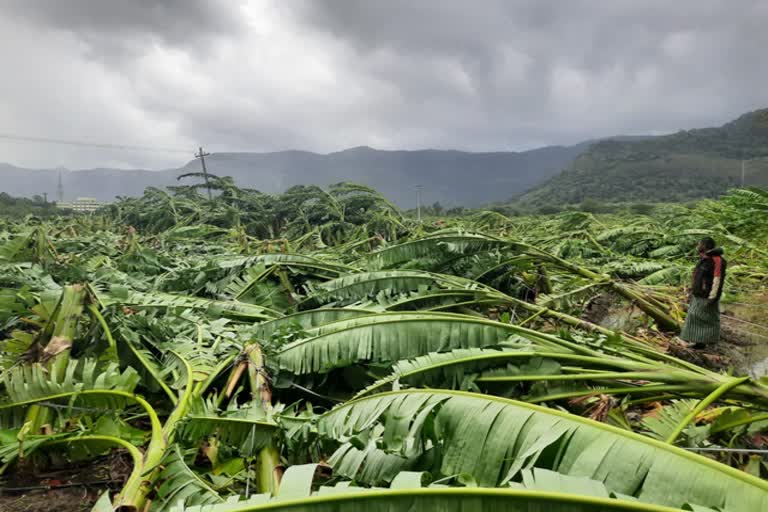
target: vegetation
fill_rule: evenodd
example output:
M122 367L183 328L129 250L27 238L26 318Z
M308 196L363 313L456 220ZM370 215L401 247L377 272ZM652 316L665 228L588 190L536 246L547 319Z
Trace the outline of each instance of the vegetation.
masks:
M765 119L768 108L743 115L736 120L718 128L686 130L665 136L607 140L592 145L589 150L579 155L565 171L522 196L519 202L526 206L543 207L554 204L580 203L586 200L608 201L680 202L703 198L717 198L732 187L739 186L741 178L741 161L745 161L745 183L752 186L768 186L768 124Z
M143 511L370 510L680 511L739 511L768 509L768 468L762 460L739 456L706 458L684 448L761 446L768 423L768 382L709 369L684 358L672 338L680 323L692 248L699 237L709 234L724 242L731 264L728 290L746 294L764 289L768 272L768 192L738 189L721 200L704 201L692 208L665 206L606 214L572 211L548 217L508 216L492 210L417 224L372 189L344 182L329 189L297 186L277 197L235 187L230 178L210 177L215 196L209 200L199 184L148 190L142 198L123 199L96 214L34 223L7 223L0 239L0 471L6 478L30 468L56 467L117 453L131 460L131 472L97 502L93 510ZM608 297L613 312L625 312L631 321L613 326L591 313L596 300Z
M0 216L8 218L22 218L29 215L33 215L39 217L49 217L54 216L60 213L56 208L55 203L50 203L40 196L35 196L31 199L14 197L4 192L0 192Z

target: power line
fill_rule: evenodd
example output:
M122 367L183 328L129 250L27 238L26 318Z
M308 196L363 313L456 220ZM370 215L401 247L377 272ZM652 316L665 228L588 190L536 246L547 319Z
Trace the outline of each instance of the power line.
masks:
M62 179L62 173L60 169L58 173L57 198L58 202L63 202L64 192L63 184Z
M48 144L66 145L82 147L90 147L102 149L118 150L137 151L166 152L169 153L188 153L189 150L177 148L158 147L122 144L98 143L68 139L32 136L14 134L0 133L0 139L11 141L28 142L34 142Z
M421 223L421 191L423 187L423 186L419 184L420 185L416 185L416 191L417 213L417 221Z
M745 164L744 155L745 151L742 147L741 162L741 180L740 187L744 189L745 183Z

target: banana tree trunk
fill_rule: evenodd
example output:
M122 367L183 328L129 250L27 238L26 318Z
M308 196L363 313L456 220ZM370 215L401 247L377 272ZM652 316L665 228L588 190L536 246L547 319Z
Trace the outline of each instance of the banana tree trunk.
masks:
M60 381L63 377L70 359L70 353L78 322L83 313L85 293L85 288L80 285L70 285L64 287L62 294L51 318L40 336L45 345L40 362L46 365L51 376L56 381ZM38 433L50 422L51 414L49 409L36 405L32 405L27 412L26 420L30 425L31 432Z
M562 268L593 281L601 282L606 282L613 290L634 303L644 312L654 319L661 330L672 332L679 332L680 326L677 320L640 293L632 290L620 283L613 280L608 276L594 272L586 268L572 263L540 249L526 244L517 244L532 256L537 257L550 262Z
M50 372L58 379L62 378L69 362L71 349L77 325L83 313L84 308L85 288L80 285L72 285L64 287L55 318L53 320L54 325L51 337L45 348L43 357L48 360Z
M486 295L497 303L506 303L521 307L533 313L533 317L526 319L527 322L538 316L549 317L575 327L609 336L618 335L626 343L631 344L638 353L664 362L698 372L712 373L693 364L670 355L648 347L644 342L624 332L616 332L588 321L551 309L515 298L499 292L491 292ZM760 395L764 394L761 390Z
M253 344L246 349L248 360L248 374L253 402L258 403L262 410L269 414L272 410L272 393L266 369L265 360L261 347L257 344ZM280 461L280 456L276 446L272 445L264 448L260 451L257 458L258 472L257 488L260 493L269 493L276 495L281 482L283 470Z
M680 326L677 320L667 313L662 309L658 307L640 293L630 289L620 283L612 282L610 287L624 297L634 303L645 313L654 319L659 328L664 331L676 333L680 331Z
M155 412L149 404L141 400L150 417L152 425L152 437L144 455L142 477L140 481L129 480L115 500L115 510L122 512L136 512L143 507L161 472L160 464L165 457L168 446L172 444L175 437L177 425L188 412L195 386L192 369L184 359L180 358L186 369L187 380L184 390L178 400L175 407L162 426Z

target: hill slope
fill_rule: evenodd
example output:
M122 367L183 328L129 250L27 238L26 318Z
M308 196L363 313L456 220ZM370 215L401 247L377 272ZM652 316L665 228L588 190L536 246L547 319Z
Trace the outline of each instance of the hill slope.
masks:
M651 137L640 140L604 140L593 145L576 159L565 171L520 197L518 202L531 205L577 203L589 198L607 201L682 201L705 197L714 197L741 183L741 157L745 158L745 183L749 186L768 186L768 108L746 114L721 127L689 130L665 136Z
M100 200L109 201L118 196L140 196L146 187L151 186L162 187L176 183L175 177L179 171L124 170L104 168L72 171L68 170L61 171L65 202L79 197L94 197ZM57 199L58 170L21 168L7 164L0 163L0 191L15 196L29 197L46 193L52 202Z
M268 153L216 153L207 158L209 172L221 176L232 176L239 186L253 188L270 193L281 192L293 185L302 184L326 185L343 181L354 181L372 186L403 207L412 207L415 202L415 185L423 185L423 202L428 203L438 201L445 205L478 206L488 202L505 200L530 188L557 174L589 145L585 143L573 146L552 146L521 152L474 153L442 150L385 151L362 147L326 154L297 151L287 151ZM100 169L61 172L66 201L82 195L109 201L116 196L138 196L148 186L163 186L177 184L176 177L181 173L201 170L199 161L193 160L180 169L160 171ZM0 164L0 190L14 195L27 196L47 192L50 198L55 198L59 171L26 169Z
M294 185L309 184L327 185L343 181L360 182L376 188L403 208L415 205L415 185L423 185L422 201L425 205L437 201L446 206L459 205L473 207L517 197L519 202L532 206L577 203L589 198L605 201L680 201L715 196L740 183L742 153L746 161L746 185L768 186L768 109L750 113L720 127L690 130L657 137L616 137L569 146L550 146L522 152L473 153L441 150L385 151L362 147L326 154L298 151L263 153L216 153L207 158L209 172L221 176L232 176L238 185L271 193L281 192ZM177 184L176 175L201 169L199 161L193 160L181 168L161 171L97 169L62 172L65 201L84 195L108 201L117 196L139 196L147 186L161 187ZM50 199L56 198L58 171L25 169L0 163L0 190L16 197L47 193Z

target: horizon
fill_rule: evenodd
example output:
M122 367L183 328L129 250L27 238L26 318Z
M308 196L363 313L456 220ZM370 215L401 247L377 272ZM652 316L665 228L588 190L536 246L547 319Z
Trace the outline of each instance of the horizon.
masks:
M590 137L584 140L566 144L547 144L520 149L504 149L477 151L453 148L426 147L420 148L383 148L366 145L358 145L325 152L294 148L279 149L268 151L228 150L211 152L209 156L222 155L262 155L288 153L304 153L322 156L328 156L354 150L365 149L381 152L454 152L472 154L519 154L549 148L568 148L577 146L587 143L595 143L613 138L634 137L661 137L683 131L696 129L714 128L735 120L738 116L723 121L717 126L688 127L662 133L627 133ZM139 167L115 167L101 166L77 168L70 168L63 166L39 167L28 167L0 159L0 165L5 165L24 170L35 171L56 171L71 172L109 170L140 171L158 172L169 171L176 171L186 166L195 160L194 155L192 159L180 160L178 166L174 167L153 168ZM48 144L84 146L90 146L107 151L124 151L120 148L104 148L104 143L77 141L65 141L58 138L56 142L48 142ZM758 107L752 110L739 114L739 116L759 111L768 109L768 107ZM12 136L4 139L0 136L0 145L4 142L15 142ZM159 148L150 151L172 151ZM179 152L184 151L179 149L174 151Z

